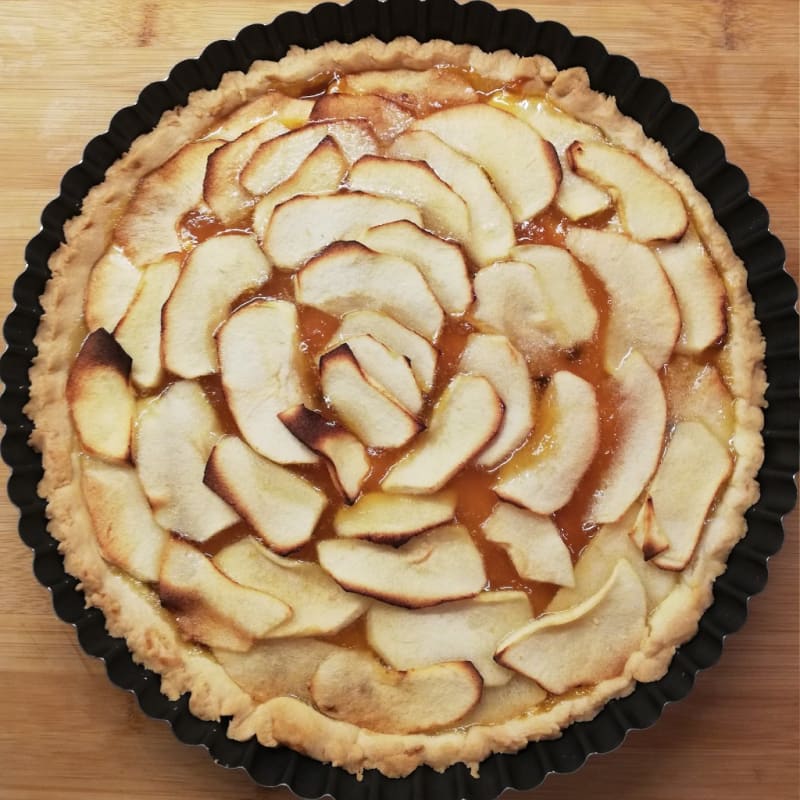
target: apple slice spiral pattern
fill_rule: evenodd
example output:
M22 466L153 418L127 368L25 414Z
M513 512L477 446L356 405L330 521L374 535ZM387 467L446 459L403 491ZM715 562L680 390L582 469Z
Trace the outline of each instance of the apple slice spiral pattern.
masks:
M68 375L67 399L82 448L82 489L105 561L154 589L181 639L207 650L255 704L290 697L333 719L382 733L440 732L522 713L580 687L632 676L653 615L700 550L705 523L736 462L729 442L735 402L716 352L726 333L725 287L679 192L666 177L545 97L523 107L508 88L480 100L453 78L441 109L403 93L377 93L381 76L365 74L309 101L270 93L268 101L234 115L211 139L189 144L144 179L88 283L84 314L89 333ZM680 387L710 386L724 409L708 410ZM177 214L174 229L151 210L152 199Z

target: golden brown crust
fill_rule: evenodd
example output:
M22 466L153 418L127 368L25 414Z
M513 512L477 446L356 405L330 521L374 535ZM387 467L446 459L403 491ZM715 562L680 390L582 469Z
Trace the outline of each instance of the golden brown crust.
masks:
M36 423L30 442L43 453L44 477L38 490L48 501L49 531L59 540L67 571L80 579L87 603L103 609L111 635L125 637L135 660L162 675L162 690L170 699L191 691L190 711L206 720L231 715L229 736L242 741L254 735L265 745L285 744L356 773L375 767L390 776L406 775L422 763L440 769L460 760L474 767L491 753L517 751L531 739L555 737L571 721L591 718L609 699L631 693L636 681L655 680L665 672L676 646L694 634L700 614L711 603L712 580L724 571L729 550L745 532L744 512L759 496L754 477L762 460L761 409L766 383L762 364L764 347L746 284L746 273L707 202L684 173L671 163L664 147L646 137L640 125L619 112L614 101L591 90L584 70L577 68L560 73L543 56L521 59L506 51L488 54L474 47L437 41L420 44L406 37L384 44L372 38L350 45L331 43L309 52L295 48L279 63L257 63L247 74L227 73L217 90L194 92L186 107L167 112L154 131L139 138L84 200L82 214L65 224L65 243L50 260L52 275L41 301L45 312L36 337L38 355L31 370L32 392L26 412ZM81 471L75 431L64 396L71 363L87 331L78 323L91 268L110 245L113 227L142 178L167 162L184 144L202 137L209 129L209 119L218 120L262 94L266 87L296 84L322 73L354 73L385 69L435 70L441 65L467 68L498 82L525 80L524 91L543 95L576 118L600 128L609 141L632 152L679 190L689 209L693 223L721 273L728 295L728 344L719 363L735 398L732 446L736 456L734 472L721 495L701 541L675 589L650 614L644 647L629 658L621 675L537 711L496 725L477 725L444 733L399 735L377 733L323 715L305 702L287 696L260 701L240 688L210 653L181 639L173 617L161 606L157 594L103 561L80 486ZM463 85L453 92L452 102L472 101ZM420 107L405 102L412 113Z

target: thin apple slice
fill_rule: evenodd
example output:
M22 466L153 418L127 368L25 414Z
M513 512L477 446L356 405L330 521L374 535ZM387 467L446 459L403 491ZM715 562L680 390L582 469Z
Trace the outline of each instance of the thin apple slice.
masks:
M397 158L416 159L427 162L441 179L447 183L464 201L469 212L470 232L469 238L462 243L475 261L482 266L506 257L516 240L513 220L507 206L500 197L483 169L470 159L448 145L432 133L420 129L404 132L389 148L388 154Z
M631 349L638 350L655 370L660 369L669 359L679 335L681 323L679 310L672 287L652 250L619 234L585 228L572 228L567 232L566 246L581 261L590 267L603 283L610 297L610 312L606 337L605 367L611 372Z
M652 497L648 496L638 512L634 524L629 533L632 540L642 552L645 561L649 561L661 553L669 547L669 541L664 534L659 525L655 515Z
M214 566L208 557L187 543L171 538L165 547L159 578L159 593L162 605L175 614L178 627L184 637L210 646L242 651L249 649L255 640L263 638L292 615L291 607L270 594L243 586L227 577Z
M556 526L549 517L533 513L501 501L494 507L491 514L482 525L487 540L500 544L507 552L519 575L528 580L565 586L574 586L573 568L570 553Z
M667 180L657 174L635 155L599 141L587 142L575 141L566 150L570 165L577 174L587 178L609 190L616 199L622 225L633 238L641 242L651 242L657 240L675 241L681 238L687 229L689 219L680 194Z
M504 336L483 334L470 334L459 362L459 371L481 376L489 380L504 406L503 420L498 431L476 460L478 466L492 468L503 462L523 443L533 427L534 397L527 365L523 357Z
M206 138L214 138L232 142L260 124L270 120L277 121L288 127L295 127L308 119L314 104L313 100L293 98L276 91L268 91L239 107L223 119L218 127L206 134Z
M602 140L602 134L598 128L579 121L563 112L543 98L527 98L521 102L519 97L505 92L499 92L492 95L490 103L513 114L526 122L555 147L562 169L562 180L555 198L556 204L569 218L576 221L603 211L609 206L610 198L607 192L573 172L566 157L566 150L575 140L588 141Z
M535 682L519 674L515 673L507 684L497 687L484 687L481 700L472 711L459 721L459 725L465 728L474 725L493 725L499 723L505 723L516 718L524 716L536 711L538 705L547 699L547 692Z
M260 145L288 132L287 128L275 119L269 119L215 150L209 157L203 187L204 200L218 220L229 226L242 222L253 203L253 197L240 183L240 174Z
M291 406L310 400L300 350L297 309L289 301L256 299L239 308L218 330L216 336L223 390L232 415L243 437L255 451L280 464L297 463L318 463L318 456L295 438L284 426L277 415Z
M409 262L396 257L375 253L357 242L337 242L309 261L296 277L295 296L297 303L314 307L329 314L341 317L351 312L363 310L382 312L432 342L439 336L444 320L444 314L420 272Z
M236 436L223 436L216 442L206 465L203 482L216 494L226 501L274 552L284 554L294 551L310 540L321 514L327 503L324 493L293 472L258 455Z
M368 122L384 145L391 143L413 120L413 116L396 103L377 95L361 95L336 93L323 95L316 100L310 116L310 120L362 119Z
M251 538L245 538L222 549L213 559L215 566L228 577L240 584L270 594L292 607L293 616L270 631L268 636L278 638L323 635L337 632L357 619L366 611L369 602L362 597L345 592L317 564L286 558L276 555Z
M422 70L409 69L389 70L371 70L349 74L341 79L339 88L342 92L365 95L376 95L393 101L416 116L426 114L445 105L452 105L478 102L479 96L468 80L466 74L445 67Z
M316 706L323 714L377 732L396 734L406 734L451 726L472 709L480 699L482 684L480 676L473 666L466 662L451 662L401 673L386 669L371 655L360 651L346 650L331 655L321 663L310 684L311 695Z
M419 209L411 203L387 197L379 197L359 192L340 192L327 195L302 195L290 199L278 206L273 213L263 238L263 248L279 269L293 270L299 268L313 256L334 242L354 240L371 226L404 219L421 225L422 219Z
M187 258L173 291L163 308L162 352L165 367L176 375L187 378L193 378L216 372L219 368L214 338L215 330L227 316L234 301L246 290L257 287L269 279L271 268L255 239L249 234L235 232L222 234L208 239L197 246Z
M418 268L445 312L451 315L462 315L473 301L473 294L469 275L462 250L457 244L441 239L405 220L372 227L359 237L360 242L374 251L396 256L406 259Z
M87 327L90 331L102 328L113 331L125 313L136 294L143 271L134 265L117 245L111 245L108 249L94 265L88 279L84 303L84 315Z
M364 374L411 414L418 415L423 408L423 397L414 377L409 364L401 354L396 353L368 334L361 334L347 339L346 343L350 349Z
M205 140L186 145L160 167L144 177L140 182L126 210L115 229L113 242L119 245L135 266L142 267L159 260L169 253L183 251L183 245L176 225L187 213L201 203L203 184L208 156L224 143L220 140Z
M647 631L646 619L647 613L646 595L640 579L626 560L620 560L606 583L596 594L571 609L546 615L533 621L507 636L499 645L495 657L498 662L534 680L552 694L562 694L581 685L594 685L622 674L629 658L638 650Z
M706 250L694 229L690 229L679 242L660 245L654 250L674 290L680 311L682 326L676 348L678 352L691 354L700 352L716 343L724 336L727 329L725 287Z
M481 675L485 686L500 686L508 683L514 674L495 663L493 656L498 643L507 635L530 621L532 612L528 596L520 591L486 591L472 599L450 602L432 608L410 610L377 603L370 608L366 617L367 640L378 656L391 667L400 670L413 669L451 661L467 661L472 663Z
M339 509L334 517L333 526L337 535L346 538L366 539L381 543L399 543L421 533L449 522L454 516L457 496L454 491L443 491L427 497L372 492L365 494L352 506Z
M615 414L619 421L616 448L588 512L588 520L597 523L609 523L618 520L638 497L654 473L663 450L666 425L666 401L658 375L639 352L632 351L613 374L616 390Z
M555 197L561 178L561 169L554 148L533 129L510 114L494 107L481 103L438 111L414 123L413 130L426 130L436 135L447 144L475 161L487 171L500 195L508 205L515 223L527 220L545 209Z
M382 490L397 493L430 494L440 489L496 435L503 419L503 404L489 381L477 375L457 374L445 389L433 410L429 427L412 449L388 471L382 482Z
M534 267L542 291L551 310L552 334L558 346L563 349L573 349L592 339L597 329L598 315L588 293L577 262L567 251L562 248L544 245L524 245L513 248L510 255L513 259L529 263Z
M310 155L326 136L333 137L350 165L362 156L378 152L378 141L369 124L362 120L342 120L330 122L313 122L262 144L242 171L240 177L242 186L254 196L266 194L291 176Z
M652 500L654 516L669 545L664 551L655 556L652 562L663 569L679 571L685 568L695 552L708 511L721 485L731 474L732 463L729 451L701 422L681 422L676 425L649 491Z
M540 514L549 514L566 505L595 457L599 444L599 411L594 388L586 381L567 371L558 371L552 378L545 393L541 407L538 434L501 469L494 491L502 498Z
M131 358L107 331L101 328L94 331L85 339L69 373L66 385L66 398L74 425L84 451L110 461L123 462L128 460L135 407L135 401L130 385Z
M394 159L375 156L365 156L352 166L347 181L351 190L363 192L377 196L391 197L412 203L421 209L423 226L439 236L465 241L469 235L469 217L466 205L450 186L440 179L426 162Z
M180 381L173 384L160 395L145 406L137 421L134 443L134 458L139 478L153 510L156 521L163 527L195 541L202 542L238 521L238 514L203 483L205 465L215 441L222 433L212 407L199 386L192 381Z
M158 579L162 552L168 539L168 533L154 521L150 507L134 469L127 465L113 465L84 457L81 461L81 488L103 558L144 583L155 583Z
M533 363L541 362L543 355L557 347L556 334L557 322L535 267L520 261L502 261L480 270L474 278L474 290L477 301L471 314L477 326L483 331L502 334Z
M262 246L275 208L295 196L329 194L337 192L347 171L347 163L333 137L325 137L289 178L277 186L258 201L253 211L253 228Z
M344 589L408 608L424 608L452 600L473 597L481 591L487 580L481 556L467 530L461 525L450 525L434 529L414 537L398 548L357 539L326 539L318 542L317 550L320 566L334 578Z
M114 337L132 358L131 379L139 389L152 389L162 384L165 377L161 361L162 309L173 289L180 273L181 257L177 254L171 254L161 261L150 265L143 270L139 286L127 310L114 330Z
M230 677L258 703L263 703L273 698L291 696L310 703L311 699L309 684L320 663L330 655L343 649L328 642L310 638L299 638L271 639L256 643L249 651L243 653L217 648L213 649L213 655Z
M343 344L320 357L320 385L327 402L332 406L350 430L368 447L385 448L401 447L422 429L422 423L392 399L365 375L347 344Z
M368 334L408 360L418 384L424 393L428 393L433 388L438 357L436 349L422 336L383 313L367 310L348 313L343 318L340 326L325 348L330 349L357 335Z
M342 425L334 420L326 419L321 413L309 409L301 403L278 414L279 419L296 438L310 449L324 458L333 482L349 503L354 502L360 493L363 483L369 474L371 467L366 450L359 440Z

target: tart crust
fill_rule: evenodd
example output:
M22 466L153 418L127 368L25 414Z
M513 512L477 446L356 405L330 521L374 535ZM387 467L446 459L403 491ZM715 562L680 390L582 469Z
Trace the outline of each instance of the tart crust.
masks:
M65 242L49 261L52 274L42 298L44 312L35 341L38 353L31 370L32 390L26 413L36 424L30 443L43 453L44 475L38 492L47 499L48 530L59 540L67 571L79 578L88 605L102 608L110 634L125 638L135 660L162 675L161 691L171 699L190 691L190 711L205 720L231 716L227 736L242 741L254 736L265 746L284 744L355 773L374 767L389 776L404 776L423 763L439 770L460 761L477 770L479 762L494 752L515 752L530 740L556 737L569 722L592 718L608 700L631 693L637 681L652 681L664 675L676 647L694 635L700 615L712 602L712 582L723 572L730 549L745 533L744 511L758 498L755 476L763 457L761 409L766 383L763 367L764 346L747 289L745 270L706 200L671 161L664 147L648 138L638 123L620 113L614 100L591 90L585 70L576 67L559 73L545 57L521 58L507 51L488 54L472 46L433 41L421 44L407 37L385 44L371 37L350 45L331 43L308 52L295 47L279 62L256 62L247 74L226 73L218 89L192 93L187 106L165 113L155 130L136 139L128 153L109 169L104 182L90 190L80 214L65 225ZM610 142L631 151L681 192L696 230L712 255L726 288L729 306L727 343L720 359L734 395L734 470L711 515L697 550L673 589L649 616L646 637L617 677L560 697L557 702L499 724L479 724L442 733L397 735L378 733L327 717L299 699L284 696L259 703L237 685L209 652L182 639L169 612L161 607L156 593L103 560L81 491L78 440L65 397L69 369L87 329L76 325L91 268L110 244L113 227L139 180L185 145L209 132L209 119L219 119L273 85L306 82L323 73L397 69L422 70L445 64L470 69L489 79L505 82L524 79L523 92L542 95L577 119L600 128Z

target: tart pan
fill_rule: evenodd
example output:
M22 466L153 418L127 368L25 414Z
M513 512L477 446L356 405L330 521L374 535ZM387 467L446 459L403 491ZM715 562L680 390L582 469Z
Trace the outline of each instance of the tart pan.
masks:
M483 1L460 5L452 0L357 0L343 7L327 2L304 14L288 11L269 23L245 27L233 41L216 41L197 58L176 64L166 80L147 85L134 105L118 111L106 132L86 145L81 163L65 173L58 197L43 210L41 230L25 248L26 269L14 283L15 308L5 322L4 333L8 346L0 362L5 391L0 401L0 418L6 425L1 454L12 470L7 492L20 511L19 535L34 552L34 574L51 591L56 615L74 626L84 651L104 660L110 680L135 694L145 714L168 721L182 743L204 745L216 762L228 767L243 767L260 786L284 786L305 798L330 795L340 800L406 800L413 798L489 800L508 788L532 789L551 772L574 772L592 754L609 752L621 744L628 731L652 726L667 704L687 696L698 672L716 663L726 635L739 629L746 619L748 599L765 588L768 558L779 550L783 539L782 517L797 500L793 476L798 466L798 321L794 306L798 289L784 269L785 249L770 232L767 209L748 194L748 180L740 169L728 163L720 140L700 129L697 117L688 107L672 102L667 88L656 80L641 77L632 60L608 53L599 40L574 36L559 22L539 22L520 10L499 11ZM39 299L49 275L48 259L63 240L63 223L78 213L84 197L138 136L154 128L163 112L185 102L192 90L215 87L226 71L247 69L255 60L279 60L293 44L310 49L331 40L351 42L372 34L385 41L406 34L422 41L438 38L477 45L485 50L509 49L520 55L544 54L560 69L583 65L594 89L615 96L621 111L640 122L648 136L661 142L708 200L748 271L748 283L767 344L768 406L765 416L765 461L758 475L761 499L747 512L748 533L729 555L727 572L715 582L713 604L702 617L696 637L678 649L665 676L655 683L639 684L630 696L609 702L593 721L571 724L559 739L532 743L515 755L494 755L482 763L477 779L461 763L439 773L423 766L404 779L389 779L372 770L361 779L285 748L265 748L254 740L239 743L226 737L227 720L204 722L188 712L188 694L172 702L159 692L160 676L134 663L124 641L106 633L103 614L96 608L86 608L75 578L66 573L56 542L46 530L45 502L35 492L42 473L41 456L27 445L32 425L22 411L30 393L28 371L36 351L33 340L42 310Z

